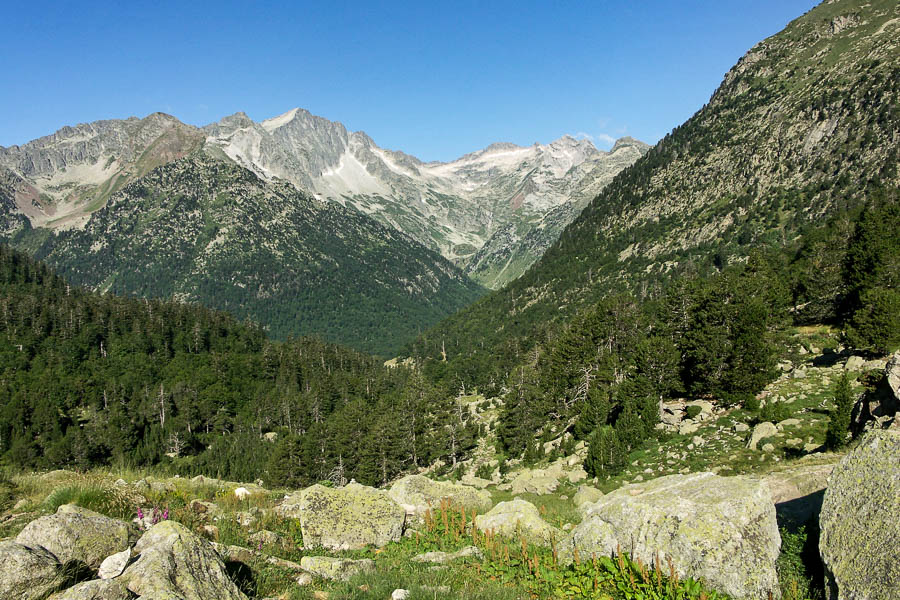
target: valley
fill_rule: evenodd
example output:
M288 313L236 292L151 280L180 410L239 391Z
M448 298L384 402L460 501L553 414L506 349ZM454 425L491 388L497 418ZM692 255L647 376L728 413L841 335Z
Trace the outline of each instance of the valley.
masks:
M134 600L549 598L613 600L895 600L900 572L900 219L900 8L895 1L826 0L748 50L726 74L706 104L652 147L624 135L603 152L582 134L527 146L499 142L449 162L429 162L379 146L366 134L298 108L259 122L240 112L198 128L165 114L80 124L0 153L0 561L21 566L0 575L0 598Z

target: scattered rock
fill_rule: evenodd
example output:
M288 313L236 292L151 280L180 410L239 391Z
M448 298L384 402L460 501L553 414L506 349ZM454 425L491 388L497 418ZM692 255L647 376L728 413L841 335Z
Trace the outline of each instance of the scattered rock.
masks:
M421 518L430 509L437 509L443 500L449 501L455 508L463 507L469 512L474 509L479 512L487 510L492 506L491 497L489 492L465 485L433 480L420 475L410 475L399 480L392 485L388 493L391 499L404 508L407 514Z
M692 439L692 443L697 447L699 447L705 445L706 441L705 439L699 436L694 436Z
M897 557L897 550L900 546L900 460L900 430L874 430L865 435L858 446L840 461L832 473L824 497L820 519L821 534L819 544L821 556L826 568L826 600L836 600L860 598L881 599L895 598L900 585L900 562Z
M128 549L137 537L137 533L132 525L71 504L60 506L55 514L38 518L27 525L16 538L16 542L31 547L43 547L52 552L61 563L73 561L83 564L94 570L98 569L103 560L110 555Z
M577 483L586 479L587 479L588 475L584 468L579 465L567 474L567 478L570 483Z
M391 600L407 600L410 594L409 590L403 589L395 589L391 595Z
M762 450L763 452L767 453L771 453L775 451L775 447L772 443L767 443L763 445Z
M739 433L741 432L745 432L749 430L749 426L745 423L738 423L734 425L733 429L734 431Z
M681 435L690 435L695 433L700 427L700 423L692 420L687 420L682 422L677 432Z
M576 547L582 557L610 555L619 548L650 565L658 553L664 564L670 558L678 574L703 579L713 588L737 599L765 598L770 591L778 598L779 592L775 561L779 554L780 542L774 505L768 488L760 482L740 477L721 477L708 473L666 476L641 485L627 485L608 494L590 507L581 523L560 543L560 561L571 561Z
M786 427L791 427L799 425L801 423L800 419L794 418L789 418L779 422L775 427L780 430Z
M576 508L580 507L586 504L595 502L603 497L603 493L598 489L591 486L581 485L573 497L573 503Z
M415 562L429 562L441 564L451 562L460 558L474 557L479 560L483 558L482 552L476 546L467 546L454 553L450 553L438 551L429 552L416 555L411 560Z
M101 562L98 571L98 577L101 579L110 579L118 576L123 572L131 558L131 550L127 549L109 556Z
M368 545L381 547L392 541L398 541L402 535L406 513L386 492L352 482L343 488L332 489L317 484L293 494L275 509L281 516L299 519L305 548L322 547L334 550L360 549Z
M860 356L851 356L844 362L844 369L848 370L857 371L861 370L865 362L864 358Z
M287 546L288 540L283 536L274 532L266 530L260 530L248 536L248 540L255 545L284 547Z
M357 560L340 558L316 556L303 556L300 565L304 570L322 578L332 580L346 580L357 574L375 571L375 562L370 559L361 559Z
M0 571L0 598L6 599L37 600L43 599L51 592L58 588L62 580L60 572L61 566L57 558L49 551L44 548L33 548L11 541L2 541L0 545L0 563L3 567Z
M776 426L770 422L763 422L756 425L753 429L750 440L747 445L748 449L756 450L759 441L766 438L775 436L778 432Z
M171 521L163 521L151 527L138 541L133 550L139 555L136 561L128 567L120 577L130 591L142 597L157 598L178 598L184 600L246 600L246 596L242 593L227 575L223 561L207 540L193 534L181 524Z
M513 494L530 493L541 495L552 493L558 488L558 477L550 474L543 470L524 470L517 475L511 482L511 490Z
M199 528L199 533L205 538L210 540L215 541L219 539L219 530L217 526L213 525L204 525Z
M192 513L208 517L215 518L222 516L222 511L218 505L212 502L203 501L198 499L195 499L190 501L188 506Z
M538 509L531 503L516 497L513 501L500 502L487 513L476 517L475 523L480 531L485 532L490 530L499 535L506 537L516 537L520 535L530 542L541 545L550 545L551 540L559 538L559 530L545 522L540 516Z
M129 600L132 596L122 581L115 579L108 579L104 580L93 580L80 583L62 592L53 595L47 600Z

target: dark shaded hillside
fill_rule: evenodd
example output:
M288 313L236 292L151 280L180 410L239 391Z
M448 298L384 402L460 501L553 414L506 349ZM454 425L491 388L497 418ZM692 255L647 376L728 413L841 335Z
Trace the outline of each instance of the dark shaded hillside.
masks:
M259 322L275 338L314 334L373 353L390 355L425 328L476 299L483 291L450 262L400 233L383 226L353 210L312 199L286 184L268 184L248 170L198 153L155 169L111 197L106 207L94 213L84 229L68 231L47 239L37 254L73 283L118 294L196 301Z
M429 367L436 376L487 386L501 384L513 364L523 360L531 348L546 341L561 324L614 289L628 288L640 297L655 296L668 281L686 274L707 274L744 259L752 248L779 248L794 242L803 229L824 223L828 215L861 206L870 196L900 183L900 41L900 5L887 1L865 3L841 0L819 6L755 47L729 72L710 102L610 184L523 277L454 316L418 340L411 351L418 357L438 359L443 348L449 360Z
M314 339L303 338L284 343L268 341L257 326L238 323L230 314L172 301L144 300L92 293L70 285L42 264L0 244L0 460L17 468L87 468L112 462L119 466L159 465L184 474L203 473L248 480L263 479L274 484L305 485L329 478L338 483L352 478L369 483L383 483L400 472L443 458L450 464L472 446L475 431L466 414L454 411L451 396L429 386L416 374L404 368L388 369L373 357Z

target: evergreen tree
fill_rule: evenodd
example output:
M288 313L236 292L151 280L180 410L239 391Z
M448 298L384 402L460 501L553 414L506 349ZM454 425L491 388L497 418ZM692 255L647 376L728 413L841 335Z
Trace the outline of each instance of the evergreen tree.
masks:
M849 291L844 310L846 321L845 333L848 343L859 349L881 354L900 348L900 201L897 190L890 193L883 193L874 198L870 209L861 213L847 251L844 269L844 278Z
M606 425L608 420L611 408L610 402L608 396L608 390L595 387L589 391L587 399L582 405L579 417L575 424L574 428L575 436L579 439L587 440L594 431L598 428Z
M602 426L595 431L589 440L588 454L585 461L585 469L592 477L599 477L603 475L614 475L621 471L625 463L627 453L619 439L615 429L610 426Z
M847 373L843 372L835 385L834 394L835 407L831 412L826 433L826 446L830 449L838 449L846 445L850 430L852 413L854 401L849 377Z

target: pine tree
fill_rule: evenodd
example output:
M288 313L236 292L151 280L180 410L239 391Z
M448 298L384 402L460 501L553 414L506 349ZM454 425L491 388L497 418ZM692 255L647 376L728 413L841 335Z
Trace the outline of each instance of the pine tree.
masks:
M614 428L610 426L602 426L596 430L590 438L588 452L585 462L585 468L591 476L596 477L603 475L613 475L620 472L625 463L626 452L622 445Z
M608 390L595 387L588 392L588 397L582 405L579 417L575 424L574 429L576 437L580 439L588 439L595 430L599 427L606 426L611 408L608 396Z
M838 449L846 445L848 436L850 432L851 419L854 401L848 374L844 371L836 383L834 391L834 397L835 407L831 412L826 435L826 446L830 449Z

